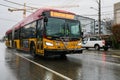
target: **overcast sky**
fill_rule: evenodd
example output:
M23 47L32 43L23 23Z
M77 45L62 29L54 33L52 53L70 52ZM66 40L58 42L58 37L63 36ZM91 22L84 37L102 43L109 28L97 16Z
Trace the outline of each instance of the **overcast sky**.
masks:
M26 3L27 6L31 6L40 8L42 7L55 6L59 7L64 6L68 6L70 5L75 7L66 8L57 8L60 9L70 11L83 16L89 17L95 19L99 18L97 17L98 11L97 12L98 7L97 0L7 0L10 1L22 4ZM0 38L5 34L6 30L10 29L10 28L18 22L23 19L23 12L21 11L9 12L8 9L10 7L21 8L23 8L23 6L18 5L11 3L8 2L4 0L0 0ZM120 2L120 0L101 0L102 10L102 19L109 18L113 19L114 17L113 12L113 8L115 7L113 7L115 3ZM10 6L8 7L2 6L3 5L5 5ZM94 7L96 10L90 8L90 7ZM27 15L28 16L30 14L32 14L28 12ZM79 5L79 7L77 7L75 6Z

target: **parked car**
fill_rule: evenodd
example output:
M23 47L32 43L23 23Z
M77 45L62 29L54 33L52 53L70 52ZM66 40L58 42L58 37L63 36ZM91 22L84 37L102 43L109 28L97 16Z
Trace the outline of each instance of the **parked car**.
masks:
M93 37L89 37L83 38L82 47L87 49L91 48L95 48L96 50L100 50L102 47L106 52L110 46L109 46L105 40L101 39L101 37L97 36L91 36Z

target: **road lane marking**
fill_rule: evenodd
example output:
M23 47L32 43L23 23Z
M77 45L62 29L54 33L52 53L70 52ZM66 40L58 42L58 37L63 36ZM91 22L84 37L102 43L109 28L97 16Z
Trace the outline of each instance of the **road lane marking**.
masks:
M24 59L34 64L47 70L63 78L67 80L72 80L72 79L66 76L55 71L42 65L35 62L21 55L17 53L15 54L18 56L19 56Z

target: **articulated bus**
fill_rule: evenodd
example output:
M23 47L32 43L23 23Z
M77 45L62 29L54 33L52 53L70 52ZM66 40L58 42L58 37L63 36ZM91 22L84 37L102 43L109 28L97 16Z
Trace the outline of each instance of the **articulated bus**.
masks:
M11 48L15 48L19 50L28 51L34 56L39 55L45 56L54 55L59 55L64 56L67 54L78 53L82 53L82 48L81 44L82 40L82 35L80 21L77 20L77 18L76 14L69 12L61 10L49 9L38 9L38 10L30 15L14 26L9 30L6 33L6 43L5 43L7 47Z

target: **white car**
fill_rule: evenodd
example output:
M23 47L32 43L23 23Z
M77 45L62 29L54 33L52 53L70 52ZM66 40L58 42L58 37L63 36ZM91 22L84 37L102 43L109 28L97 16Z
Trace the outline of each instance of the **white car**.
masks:
M108 46L105 44L105 40L103 40L99 37L98 36L94 36L92 37L88 37L84 38L82 43L82 47L87 49L90 48L95 48L96 50L100 50L100 48L103 48L106 52L108 50Z

